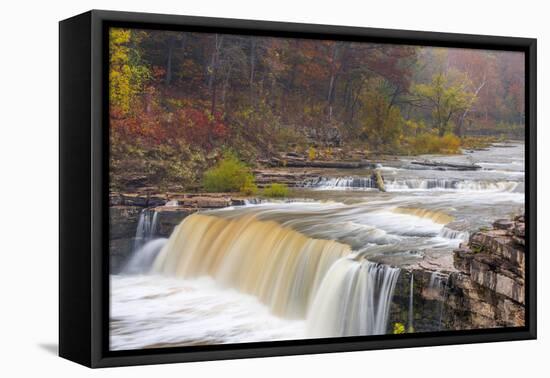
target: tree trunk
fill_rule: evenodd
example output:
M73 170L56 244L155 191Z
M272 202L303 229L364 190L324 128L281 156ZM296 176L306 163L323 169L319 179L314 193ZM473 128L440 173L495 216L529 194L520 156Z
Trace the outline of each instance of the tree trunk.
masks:
M250 102L251 106L255 106L257 97L254 94L254 82L255 78L256 58L256 47L257 43L256 39L252 37L250 41L250 50L249 63L250 67L249 82L249 90Z
M338 49L338 45L339 44L335 43L332 49L332 55L330 65L330 77L329 81L327 97L328 115L328 120L331 121L332 115L332 102L333 94L335 83L337 71L336 60Z
M486 76L484 75L482 83L480 84L476 90L475 90L473 99L471 104L465 110L460 118L456 128L456 134L460 137L462 136L463 132L463 125L466 118L466 117L470 111L477 96L484 86L485 86L486 82Z
M216 92L217 88L216 81L219 59L220 52L223 40L223 38L217 34L215 36L213 54L212 52L210 71L209 86L209 90L211 94L211 115L214 116L216 107Z
M166 67L166 75L165 82L166 86L170 86L172 80L173 52L175 45L175 40L174 38L170 38L168 42L167 62Z

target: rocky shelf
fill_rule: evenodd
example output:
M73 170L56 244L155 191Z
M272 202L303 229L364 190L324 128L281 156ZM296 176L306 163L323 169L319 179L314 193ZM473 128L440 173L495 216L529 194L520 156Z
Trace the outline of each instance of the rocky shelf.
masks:
M352 161L338 160L308 160L304 158L288 158L290 157L277 158L273 157L267 162L269 166L276 167L286 167L309 168L333 168L346 169L369 168L375 168L374 164L365 160Z

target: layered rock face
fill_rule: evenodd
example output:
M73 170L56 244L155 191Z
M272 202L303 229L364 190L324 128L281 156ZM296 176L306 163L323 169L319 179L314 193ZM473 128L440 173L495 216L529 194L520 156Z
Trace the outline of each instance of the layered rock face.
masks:
M462 245L460 249L454 251L454 266L460 273L450 275L449 284L450 292L446 303L454 315L448 320L450 329L509 327L525 326L525 221L524 216L519 216L512 220L499 220L493 223L493 229L480 231L472 235L467 245Z
M444 330L459 330L504 327L519 327L525 325L525 221L523 215L511 220L497 220L491 229L481 230L471 235L469 242L462 245L453 254L453 266L448 269L432 270L421 265L410 269L402 270L395 289L390 314L390 323L387 331L391 333L395 324L402 324L406 332L422 332Z

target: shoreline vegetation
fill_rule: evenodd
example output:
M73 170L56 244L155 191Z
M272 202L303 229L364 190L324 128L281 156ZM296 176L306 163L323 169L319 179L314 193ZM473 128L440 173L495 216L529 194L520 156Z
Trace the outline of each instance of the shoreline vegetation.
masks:
M228 182L215 183L209 171L226 168L228 156L251 169L265 168L263 162L294 154L310 166L319 161L322 167L334 162L344 168L352 162L374 162L386 156L412 156L426 154L455 154L465 150L482 149L497 141L522 138L524 131L524 61L521 53L332 41L110 28L110 183L113 191L125 192L147 187L159 191L223 191ZM231 187L231 191L255 192L249 174L247 180Z
M442 144L423 142L419 153L402 155L373 154L357 149L341 147L316 148L312 146L308 148L296 147L289 151L274 154L268 159L259 159L253 164L248 164L240 159L233 151L228 151L210 156L212 161L202 175L198 172L193 174L194 180L181 181L177 177L170 181L156 182L153 176L137 175L131 171L118 174L118 180L111 188L111 192L134 192L143 194L168 192L193 193L231 193L243 196L287 197L289 187L298 186L302 180L323 176L323 169L353 169L368 168L363 175L366 177L371 175L378 181L383 179L375 168L382 162L396 160L402 157L412 157L424 155L458 155L468 152L487 150L491 146L505 147L508 143L514 141L503 137L467 137L460 139L449 135L433 140L442 140ZM452 165L439 162L435 159L420 159L410 164L430 166L436 169L475 170L481 167L474 165ZM305 169L292 171L295 167ZM383 181L377 188L383 187ZM152 164L144 161L143 165ZM451 139L452 143L445 143Z

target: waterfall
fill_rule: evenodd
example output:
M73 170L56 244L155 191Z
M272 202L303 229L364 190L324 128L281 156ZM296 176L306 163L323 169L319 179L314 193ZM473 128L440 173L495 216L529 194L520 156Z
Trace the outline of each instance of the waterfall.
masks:
M414 273L411 272L410 283L409 307L408 332L410 333L414 332Z
M447 227L443 227L439 233L439 236L449 239L456 239L464 241L468 240L470 235L469 232L465 231L460 231L452 229Z
M389 180L385 181L385 186L387 191L392 191L396 192L401 191L428 190L444 190L467 191L489 191L512 192L517 188L518 184L517 182L509 181L475 181L467 180L445 179L407 179L403 180Z
M224 217L198 213L187 217L174 231L152 266L155 272L190 279L208 275L224 286L233 288L256 297L270 308L272 313L290 319L307 319L309 333L318 337L340 336L358 334L382 334L386 332L389 310L396 282L400 270L386 265L373 263L358 257L351 258L351 248L347 245L336 241L313 238L273 221L260 220L253 214L235 217Z
M513 192L517 187L519 183L512 181L481 181L449 179L401 179L399 180L385 180L384 185L386 190L392 192L408 191L429 190L480 191L488 191ZM370 177L363 177L345 176L343 177L321 177L307 180L303 183L303 187L324 190L364 190L377 189L376 182Z
M331 190L368 189L377 189L376 182L370 177L357 177L350 176L346 177L338 177L332 178L322 177L304 182L304 187L321 189L322 190Z
M451 222L455 219L453 217L441 211L424 209L422 208L415 208L395 207L392 211L396 213L402 214L413 215L420 218L424 218L429 219L436 223L441 224L446 224Z
M259 221L253 214L231 219L202 214L192 214L177 226L167 243L154 262L154 271L184 278L193 278L206 275L212 277L222 284L253 295L270 307L273 313L289 318L304 318L311 301L330 266L337 260L350 252L350 246L335 241L311 238L273 221Z
M342 258L335 263L328 272L308 313L306 333L311 337L337 337L342 336L382 334L386 333L390 306L394 290L400 270L389 266L370 262L366 260L358 261L348 258Z
M130 259L126 265L123 270L124 273L132 274L145 273L149 272L156 257L168 239L164 238L157 238L159 239L154 239L147 242L141 247L132 254Z
M158 212L151 209L144 209L140 214L137 227L136 232L133 249L133 254L137 251L147 243L153 239L157 231L158 227Z
M439 276L438 272L435 271L431 273L430 278L428 285L428 288L431 290L437 290L439 289L441 284L441 280Z

